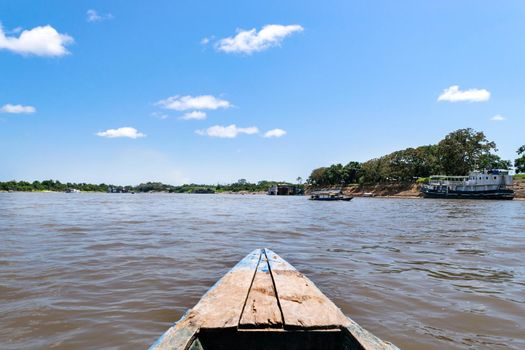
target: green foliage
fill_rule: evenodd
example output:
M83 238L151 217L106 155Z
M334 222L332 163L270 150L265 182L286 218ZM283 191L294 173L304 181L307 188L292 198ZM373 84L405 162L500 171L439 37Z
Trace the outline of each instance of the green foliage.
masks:
M448 175L464 175L473 170L484 170L487 165L489 156L492 151L497 151L495 143L487 140L483 132L477 132L472 129L469 128L465 129L460 129L450 133L442 140L438 144L438 157L444 173Z
M325 169L325 167L314 169L307 181L308 185L319 186L337 185L357 183L361 172L361 164L358 162L349 162L347 165L335 164Z
M520 157L518 158L514 161L514 165L516 168L516 172L519 173L525 173L525 145L524 145L520 147L517 152Z
M142 183L136 186L120 186L101 184L100 185L83 183L62 183L58 181L50 180L29 182L19 181L0 182L0 191L23 191L27 192L36 191L48 191L63 192L69 189L77 189L83 192L106 192L110 191L117 192L131 192L144 193L159 192L182 193L202 193L225 192L265 192L272 186L278 184L283 184L292 185L292 184L284 182L268 181L260 181L257 183L251 183L243 178L235 183L222 185L186 184L179 186L168 185L158 182L152 182ZM304 189L303 184L294 185Z
M483 154L480 158L479 163L480 161L480 169L502 169L509 170L512 166L512 162L509 160L504 160L502 159L498 156L494 154Z
M0 191L21 191L25 192L40 191L50 191L63 192L69 189L77 189L81 191L90 192L106 192L108 188L107 184L103 184L95 185L97 184L75 183L61 183L60 181L50 180L41 181L34 181L31 183L23 181L16 181L0 182Z
M428 183L430 179L429 177L420 177L422 178L418 178L416 181L417 184L421 184Z
M488 141L482 132L477 132L471 129L461 129L450 133L436 145L430 145L396 151L387 155L367 161L363 163L351 162L344 166L337 164L326 167L317 168L312 171L307 183L313 186L336 186L342 183L346 184L355 183L366 184L388 182L412 182L418 179L426 178L433 174L466 175L469 171L491 169L495 168L502 169L510 169L511 161L504 160L491 152L497 150L494 142ZM521 151L525 154L525 145ZM525 166L525 158L522 165Z

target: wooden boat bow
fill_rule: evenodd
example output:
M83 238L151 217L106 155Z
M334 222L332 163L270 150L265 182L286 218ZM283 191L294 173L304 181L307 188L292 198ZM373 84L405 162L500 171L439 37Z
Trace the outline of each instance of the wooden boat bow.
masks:
M344 315L338 307L330 300L305 276L299 272L290 264L269 249L256 249L245 257L209 290L194 307L185 314L174 326L169 329L151 346L149 350L161 350L172 349L181 350L246 348L277 349L306 348L299 344L299 340L305 338L309 348L314 349L317 341L323 348L338 349L395 350L395 346L378 338ZM266 341L273 344L262 344Z

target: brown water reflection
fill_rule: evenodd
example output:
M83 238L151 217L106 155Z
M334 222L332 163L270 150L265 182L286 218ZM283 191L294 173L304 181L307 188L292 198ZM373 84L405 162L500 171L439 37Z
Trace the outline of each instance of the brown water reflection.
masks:
M240 259L254 248L270 247L306 274L348 315L379 336L405 349L525 349L525 202L496 202L357 198L349 203L329 203L311 202L302 197L281 198L262 196L199 195L35 194L0 193L0 349L145 348L188 308L192 306L209 287Z

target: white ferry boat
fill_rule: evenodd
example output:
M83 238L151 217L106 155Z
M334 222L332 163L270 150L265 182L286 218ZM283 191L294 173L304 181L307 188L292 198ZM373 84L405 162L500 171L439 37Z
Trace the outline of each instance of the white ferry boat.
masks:
M451 198L474 199L514 199L514 191L510 188L512 185L512 176L508 174L508 170L490 170L482 172L472 172L467 176L455 176L437 175L431 176L428 184L422 186L421 191L425 198Z

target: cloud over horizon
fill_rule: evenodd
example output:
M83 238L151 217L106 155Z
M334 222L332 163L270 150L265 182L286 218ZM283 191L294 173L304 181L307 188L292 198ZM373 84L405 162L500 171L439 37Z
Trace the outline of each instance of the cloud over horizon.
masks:
M279 46L286 37L294 33L303 31L305 29L300 25L285 25L272 24L266 25L259 31L254 28L250 30L244 30L238 29L236 35L232 37L227 37L219 40L215 46L217 50L228 53L241 53L250 54L254 52L259 52L275 46Z
M122 128L113 129L109 129L105 131L101 131L96 133L97 136L108 138L130 138L135 139L145 137L146 135L140 132L136 129L132 127L120 127Z
M221 138L234 138L241 134L245 134L250 135L259 133L259 128L252 126L253 127L241 128L238 127L234 124L230 124L232 125L226 126L217 125L204 129L197 130L195 131L198 135L205 136Z
M178 119L185 120L205 120L207 117L206 113L201 111L193 111L186 113Z
M477 89L475 88L462 91L458 85L453 85L448 88L444 89L442 93L438 98L438 101L457 102L480 102L489 101L491 94L488 90L484 89Z
M207 95L193 96L187 95L185 96L175 95L159 101L155 104L167 109L175 110L179 111L194 110L215 110L221 108L229 108L232 106L230 102L226 100L215 97L211 95Z
M17 54L56 57L63 56L70 53L66 48L66 46L71 44L75 41L70 35L60 33L50 25L43 26L39 26L29 30L23 30L18 37L14 36L6 36L0 22L0 49L4 49Z
M16 105L10 104L6 104L0 108L0 112L2 113L17 114L31 114L36 112L36 108L32 106L26 106L18 104Z
M287 133L286 131L282 129L277 128L275 129L274 129L267 131L264 135L265 138L279 138L286 135Z
M494 121L503 121L507 119L507 118L502 115L498 114L494 116L489 120Z
M98 14L97 11L93 10L94 9L89 9L86 13L86 18L87 22L98 22L106 20L109 20L114 18L112 14L110 13L102 14Z

